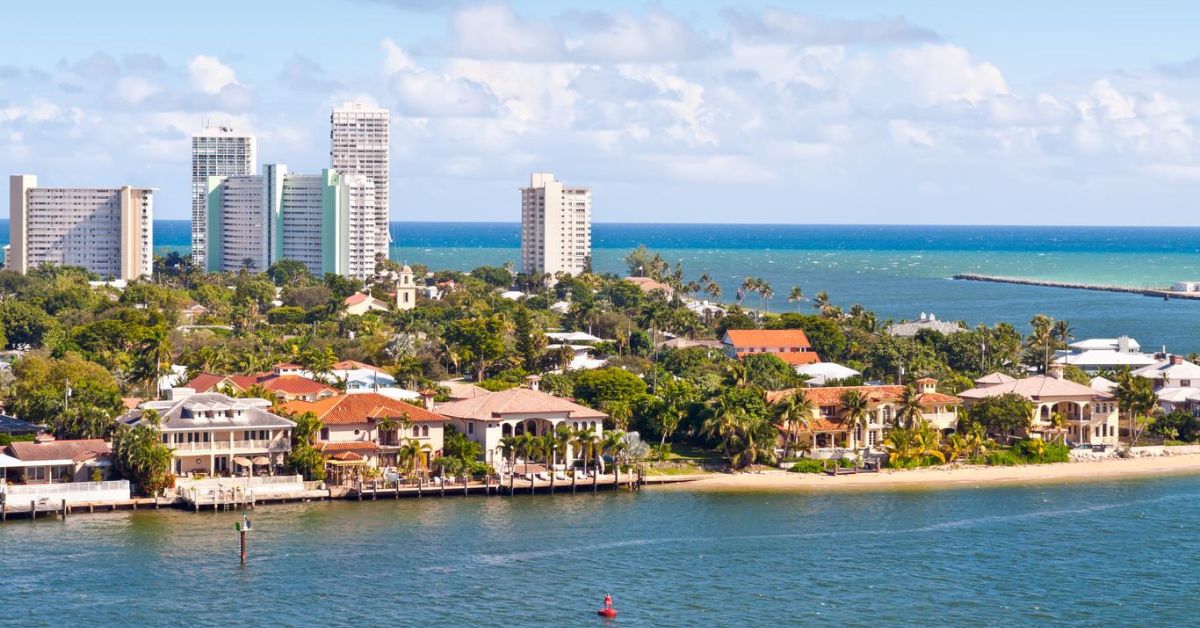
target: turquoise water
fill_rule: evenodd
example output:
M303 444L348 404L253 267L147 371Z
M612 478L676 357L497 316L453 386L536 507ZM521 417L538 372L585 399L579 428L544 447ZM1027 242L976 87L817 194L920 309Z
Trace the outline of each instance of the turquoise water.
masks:
M1179 280L1200 280L1200 228L871 226L802 225L673 225L600 223L593 226L594 266L602 272L624 273L622 255L643 242L672 262L682 262L691 279L706 271L722 283L725 300L733 300L738 286L747 275L764 277L777 293L768 307L775 311L797 308L784 300L791 286L799 285L809 297L823 290L844 307L857 302L879 313L881 319L913 319L921 312L935 312L940 318L978 323L1010 322L1022 327L1037 312L1071 321L1077 337L1109 337L1128 333L1147 347L1183 352L1200 351L1200 301L1164 301L1136 295L953 281L948 277L964 272L1137 286L1164 286ZM519 228L515 223L392 223L392 258L435 268L468 269L519 261ZM155 227L156 251L186 251L191 238L187 221L157 221ZM7 235L7 226L0 221L0 245ZM756 296L748 304L759 305Z
M8 603L4 621L22 625L313 625L334 622L346 625L605 625L592 612L610 591L626 625L868 625L1193 624L1200 538L1193 532L1200 513L1200 479L1171 478L1072 485L841 494L655 492L357 502L269 506L252 513L250 561L239 567L234 513L146 511L73 516L66 521L12 522L0 527L0 592Z

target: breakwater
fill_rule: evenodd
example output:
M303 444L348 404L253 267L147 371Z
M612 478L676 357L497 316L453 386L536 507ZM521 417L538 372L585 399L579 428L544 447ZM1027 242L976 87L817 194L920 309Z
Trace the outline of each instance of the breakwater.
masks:
M1162 288L1142 288L1127 286L1095 284L1022 278L966 273L952 275L954 280L998 283L1044 287L1109 292L1128 293L1165 299L1179 299L1200 300L1200 292L1184 292L1174 291Z

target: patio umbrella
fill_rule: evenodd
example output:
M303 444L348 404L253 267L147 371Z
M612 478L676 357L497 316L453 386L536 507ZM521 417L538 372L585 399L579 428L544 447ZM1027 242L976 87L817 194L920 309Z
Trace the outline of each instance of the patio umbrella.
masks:
M265 456L257 456L252 459L253 464L261 466L270 464L270 460Z
M251 460L241 456L233 458L234 464L244 467L251 467L253 463Z

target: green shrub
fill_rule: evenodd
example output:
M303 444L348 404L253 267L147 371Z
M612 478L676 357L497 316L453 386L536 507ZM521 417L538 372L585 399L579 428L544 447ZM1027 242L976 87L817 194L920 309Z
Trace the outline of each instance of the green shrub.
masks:
M836 460L836 465L841 468L852 468L856 465L856 460L852 459L840 458Z
M1015 455L1011 451L1005 450L989 452L986 458L986 463L991 466L1013 466L1021 464L1022 460Z
M789 472L798 473L820 473L824 471L825 465L823 461L810 459L800 459L789 469Z

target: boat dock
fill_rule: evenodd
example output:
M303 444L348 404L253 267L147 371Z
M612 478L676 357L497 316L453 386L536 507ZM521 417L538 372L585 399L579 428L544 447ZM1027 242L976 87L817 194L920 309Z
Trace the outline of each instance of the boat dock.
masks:
M1044 280L966 273L954 274L952 279L956 280L997 283L1043 287L1137 294L1167 300L1171 299L1200 300L1200 292L1189 292L1175 291L1163 288L1139 288L1135 287L1099 284L1093 284L1048 280Z
M373 501L381 499L468 496L507 496L523 494L582 493L624 489L635 491L643 486L692 481L704 476L681 476L645 475L636 471L618 477L613 474L590 474L586 477L507 477L487 477L484 481L450 482L389 483L382 480L346 486L324 486L319 482L304 482L299 486L279 487L275 490L251 489L236 487L190 488L169 497L81 502L43 499L20 504L0 499L0 522L10 519L65 518L73 514L146 509L175 508L193 511L223 511L253 509L259 505L332 500Z

